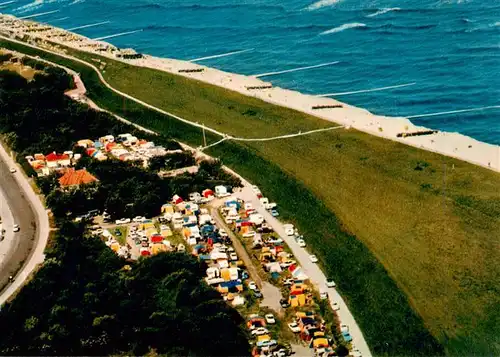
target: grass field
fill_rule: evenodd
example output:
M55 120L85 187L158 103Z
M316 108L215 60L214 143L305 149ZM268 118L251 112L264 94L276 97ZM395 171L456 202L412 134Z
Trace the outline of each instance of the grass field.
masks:
M243 145L227 142L211 148L209 153L223 159L224 163L261 187L266 194L279 203L281 214L297 224L331 276L335 277L340 290L361 327L373 352L378 355L435 355L443 352L427 330L443 345L449 355L500 355L500 248L500 175L476 166L355 131L342 130L278 141ZM332 125L315 118L204 84L157 71L133 68L104 58L107 63L105 76L110 84L127 93L190 120L201 122L222 131L241 136L270 136ZM124 115L129 119L154 130L164 132L193 145L201 145L201 136L198 130L122 99L102 87L93 73L80 64L44 54L44 58L66 65L80 72L93 100L104 107ZM90 61L95 55L77 54ZM14 47L0 40L0 45Z

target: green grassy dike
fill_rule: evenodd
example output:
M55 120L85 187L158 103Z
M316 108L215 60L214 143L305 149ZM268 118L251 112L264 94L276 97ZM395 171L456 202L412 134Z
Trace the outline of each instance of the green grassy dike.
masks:
M340 290L361 327L372 351L377 355L438 355L444 350L428 332L427 327L450 354L495 354L500 333L498 325L499 287L494 238L500 227L499 176L482 168L353 131L338 133L328 133L266 144L241 145L227 142L211 149L209 153L223 159L224 163L260 186L267 195L279 202L282 215L296 223L314 248L328 272L337 280ZM198 82L147 69L137 69L104 58L107 63L106 78L113 86L150 103L194 121L199 121L223 131L246 136L267 136L332 125L296 112L271 105ZM79 71L91 97L99 105L153 130L164 132L192 145L202 144L199 130L123 99L101 85L95 73L81 64L23 46L0 40L0 46L39 56ZM455 170L449 170L445 188L442 184L442 171L453 166ZM78 53L79 57L90 61L98 56ZM198 96L205 100L191 105ZM217 139L208 135L209 142ZM232 125L238 116L238 124Z

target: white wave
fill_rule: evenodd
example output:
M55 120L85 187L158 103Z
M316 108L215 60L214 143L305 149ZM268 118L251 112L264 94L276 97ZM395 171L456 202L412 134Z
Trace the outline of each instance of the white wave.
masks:
M80 3L85 2L85 0L75 0L73 1L69 4L70 6L73 5Z
M492 27L496 27L500 26L500 22L497 22L491 25Z
M374 17L393 11L400 11L401 9L397 7L393 8L385 8L381 9L374 13L367 15L367 17Z
M344 24L335 28L330 29L320 33L320 35L326 35L328 34L340 32L348 29L360 27L366 27L366 24L360 23L347 23L349 24Z
M34 2L30 3L24 5L14 9L13 12L18 13L22 13L39 8L40 7L44 4L44 0L35 0Z
M341 0L320 0L306 7L305 10L313 11L321 8L334 5L340 1Z

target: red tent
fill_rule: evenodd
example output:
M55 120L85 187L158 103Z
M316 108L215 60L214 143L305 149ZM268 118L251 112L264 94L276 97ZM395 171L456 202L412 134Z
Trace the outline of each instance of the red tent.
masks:
M142 250L141 252L141 256L150 256L151 254L152 253L148 250Z
M111 143L107 143L105 146L105 150L108 152L112 150L114 146L115 148L116 144L115 142L109 142Z
M65 160L69 159L69 156L66 154L60 154L60 155L55 152L54 152L45 156L46 161L50 161L50 162L54 161Z
M172 199L172 201L174 204L178 204L182 202L183 202L183 200L180 196L176 195L174 195Z
M163 237L161 235L157 234L150 236L151 242L155 243L159 243L163 241Z
M214 192L213 191L209 189L205 189L204 191L203 189L202 195L206 198L211 197L209 196L214 196Z

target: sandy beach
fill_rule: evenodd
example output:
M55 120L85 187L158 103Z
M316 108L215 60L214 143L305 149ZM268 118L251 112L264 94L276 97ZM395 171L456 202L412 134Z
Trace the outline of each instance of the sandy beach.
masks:
M277 87L256 77L226 72L191 62L143 55L139 58L125 59L121 56L135 54L131 49L123 50L103 41L96 41L55 27L26 20L21 20L9 15L0 15L0 34L26 40L26 36L37 41L36 45L56 50L48 41L135 65L156 69L191 78L222 87L278 105L294 109L339 124L354 128L367 133L459 159L500 172L500 146L484 143L459 133L436 131L429 133L432 129L414 125L409 119L401 117L390 117L375 115L364 109L352 106L328 97L319 97ZM426 135L414 135L419 132Z

